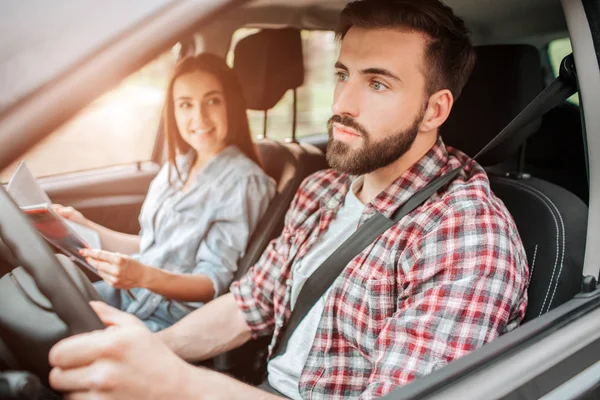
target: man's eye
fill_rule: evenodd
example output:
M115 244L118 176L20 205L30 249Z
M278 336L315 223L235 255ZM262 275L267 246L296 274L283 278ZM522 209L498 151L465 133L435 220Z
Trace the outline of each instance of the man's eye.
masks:
M336 74L338 81L344 82L345 81L348 79L348 75L346 73L342 72L336 72Z
M373 81L370 85L375 91L382 91L386 89L388 88L383 84L382 83L377 81Z
M208 99L207 104L210 105L216 105L221 104L221 100L219 98L216 97Z

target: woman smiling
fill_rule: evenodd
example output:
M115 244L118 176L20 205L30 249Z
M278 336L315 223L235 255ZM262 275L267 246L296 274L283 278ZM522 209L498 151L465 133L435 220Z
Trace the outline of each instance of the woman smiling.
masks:
M99 232L104 250L85 250L81 252L97 270L104 280L94 285L107 303L136 315L154 332L169 326L196 308L227 291L252 232L276 191L274 181L265 174L251 138L243 95L234 72L217 56L206 54L182 60L176 67L167 92L164 116L168 160L151 184L139 218L141 230L139 235L128 235L114 231L88 220L80 213L69 207L56 206L57 211L65 217ZM135 301L126 295L124 289L133 289Z

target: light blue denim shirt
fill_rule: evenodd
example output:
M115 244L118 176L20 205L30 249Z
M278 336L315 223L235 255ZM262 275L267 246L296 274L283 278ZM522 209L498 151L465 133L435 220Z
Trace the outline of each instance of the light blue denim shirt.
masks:
M171 166L171 184L169 184L169 163L165 164L151 184L140 214L139 222L141 227L139 253L133 256L145 264L181 274L203 274L212 280L216 297L226 292L237 269L237 263L244 252L251 234L276 192L275 182L257 165L234 146L229 146L210 161L197 175L195 183L184 193L180 189L187 178L193 159L191 154L179 156L176 161L181 173L181 182ZM120 292L120 308L136 315L142 320L157 319L166 323L146 324L153 330L161 329L177 321L204 303L200 302L181 302L171 300L143 288L137 288L132 290L138 300L133 301ZM106 296L106 287L99 291L101 295Z

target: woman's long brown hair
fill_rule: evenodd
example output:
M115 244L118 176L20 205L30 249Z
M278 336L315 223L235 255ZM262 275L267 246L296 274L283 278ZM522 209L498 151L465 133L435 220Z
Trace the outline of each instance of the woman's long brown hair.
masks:
M174 114L173 87L174 83L179 76L196 71L205 72L214 76L222 85L225 99L228 128L226 139L228 145L234 145L248 157L262 168L262 163L252 139L246 112L246 102L240 85L235 73L221 57L211 54L202 54L197 56L187 57L178 62L176 66L167 90L164 111L164 124L168 161L180 178L180 174L175 161L178 154L184 154L191 148L183 139L178 130Z

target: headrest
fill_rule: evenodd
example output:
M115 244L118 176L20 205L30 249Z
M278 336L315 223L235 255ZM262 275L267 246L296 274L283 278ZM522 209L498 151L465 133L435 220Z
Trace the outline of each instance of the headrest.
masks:
M445 143L473 156L499 132L543 90L543 80L542 69L538 49L529 45L491 45L476 47L477 61L471 76L461 95L455 103L448 120L442 126L441 133ZM510 137L478 160L481 165L488 166L500 163L516 152L525 139L539 129L541 122L541 117L520 130L518 137Z
M248 108L255 110L267 110L275 106L287 90L296 88L302 85L304 80L304 70L301 35L299 29L289 28L282 29L264 29L239 41L234 50L234 67L243 89Z

